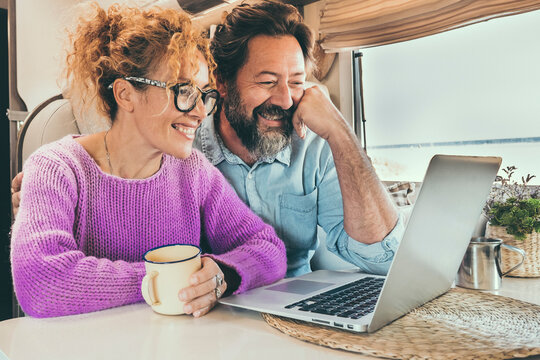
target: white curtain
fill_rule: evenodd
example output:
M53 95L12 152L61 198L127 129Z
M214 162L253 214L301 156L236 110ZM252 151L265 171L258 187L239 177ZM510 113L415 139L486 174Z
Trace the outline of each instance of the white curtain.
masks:
M330 52L369 47L405 41L439 33L461 27L499 17L513 15L540 9L540 0L327 0L321 17L320 28L323 49Z

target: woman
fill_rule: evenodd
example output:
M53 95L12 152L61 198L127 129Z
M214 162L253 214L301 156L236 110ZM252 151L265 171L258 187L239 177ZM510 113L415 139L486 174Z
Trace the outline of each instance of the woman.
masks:
M271 227L253 214L237 197L222 175L198 151L192 151L192 144L198 124L214 109L218 96L208 72L214 68L205 38L192 29L188 15L178 11L155 8L143 10L115 5L105 11L95 4L78 19L78 28L70 36L72 46L67 57L67 78L70 89L95 103L100 111L112 120L110 131L84 136L68 136L37 151L26 161L20 208L12 233L12 267L15 291L23 311L32 316L45 317L84 313L142 301L140 286L145 272L142 256L149 249L166 244L187 243L198 245L208 252L202 259L203 268L190 278L191 286L180 291L179 299L186 302L184 312L200 317L212 309L221 293L240 293L250 288L270 283L284 276L286 268L285 248Z

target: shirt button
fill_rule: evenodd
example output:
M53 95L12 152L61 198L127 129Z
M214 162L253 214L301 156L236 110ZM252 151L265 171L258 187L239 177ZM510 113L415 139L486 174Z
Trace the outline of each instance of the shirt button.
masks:
M248 176L249 179L252 179L253 175L253 174L250 173Z

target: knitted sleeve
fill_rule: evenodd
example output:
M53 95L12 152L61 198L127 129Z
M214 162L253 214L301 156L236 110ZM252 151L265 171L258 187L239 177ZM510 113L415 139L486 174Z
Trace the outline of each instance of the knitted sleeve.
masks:
M76 208L79 196L76 176L67 164L57 156L46 156L40 152L28 159L25 165L25 176L22 186L22 194L20 209L12 230L12 243L11 258L14 287L19 303L26 314L36 317L51 317L90 312L136 302L141 300L140 285L144 272L144 263L131 263L86 256L79 248L73 234Z
M284 277L286 270L286 254L284 244L277 236L273 228L265 223L242 202L220 172L208 162L203 162L202 166L207 179L200 182L206 185L202 192L203 202L202 208L206 235L213 254L207 255L216 261L234 269L241 278L241 282L235 293L240 293L252 288L272 283Z

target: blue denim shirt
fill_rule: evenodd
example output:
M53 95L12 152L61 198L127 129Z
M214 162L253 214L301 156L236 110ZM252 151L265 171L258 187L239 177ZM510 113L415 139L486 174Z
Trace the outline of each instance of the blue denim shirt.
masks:
M342 197L335 166L330 148L327 142L308 129L305 141L293 134L291 145L281 151L274 157L260 160L250 167L226 148L214 125L213 117L207 117L198 129L194 145L198 149L224 174L242 200L267 223L272 225L286 246L288 265L287 276L297 276L311 271L310 259L318 245L317 224L327 233L326 243L328 250L357 266L363 271L376 274L386 274L404 231L404 221L402 215L392 231L383 241L369 245L361 243L348 236L344 229Z

